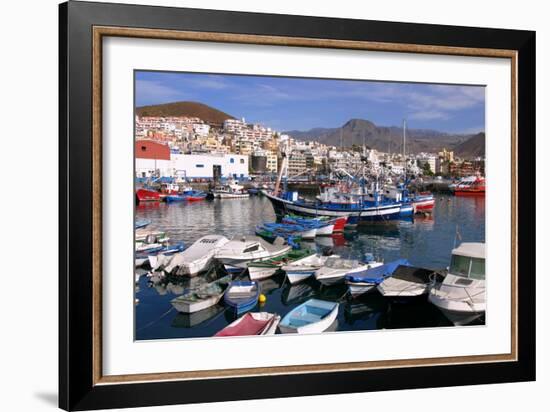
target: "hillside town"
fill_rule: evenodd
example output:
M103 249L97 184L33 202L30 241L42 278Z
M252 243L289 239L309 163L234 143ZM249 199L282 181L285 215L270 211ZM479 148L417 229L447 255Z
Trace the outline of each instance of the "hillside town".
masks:
M139 116L135 117L135 128L136 178L174 177L189 180L208 180L220 178L233 178L241 180L259 176L273 178L279 170L283 155L288 156L288 177L297 181L327 179L335 173L356 173L365 166L369 175L402 175L406 169L408 176L440 176L454 178L484 173L484 158L462 159L447 149L435 153L405 153L401 150L394 153L378 151L372 148L354 145L350 147L343 144L339 147L326 145L313 140L305 141L257 123L247 123L245 119L228 118L221 123L208 122L197 117L183 116Z

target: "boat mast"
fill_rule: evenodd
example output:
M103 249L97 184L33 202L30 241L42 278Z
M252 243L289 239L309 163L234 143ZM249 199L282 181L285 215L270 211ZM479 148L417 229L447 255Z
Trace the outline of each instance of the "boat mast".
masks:
M286 146L286 147L282 152L283 159L281 165L280 171L279 172L274 190L274 195L277 196L279 195L280 185L283 175L284 172L286 177L287 158L288 140Z
M407 175L407 170L406 151L406 119L403 119L403 150L404 170L404 184L406 183Z

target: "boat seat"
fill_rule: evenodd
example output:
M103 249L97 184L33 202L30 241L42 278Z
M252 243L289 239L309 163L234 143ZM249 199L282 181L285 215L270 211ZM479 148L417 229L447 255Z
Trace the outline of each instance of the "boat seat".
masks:
M294 317L289 318L289 325L296 326L302 326L313 323L317 322L321 319L319 317L311 314L306 314L298 316Z

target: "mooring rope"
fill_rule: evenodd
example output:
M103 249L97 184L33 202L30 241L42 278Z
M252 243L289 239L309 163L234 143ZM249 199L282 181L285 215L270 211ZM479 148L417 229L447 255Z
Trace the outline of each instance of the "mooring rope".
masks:
M152 325L156 323L167 315L175 309L172 306L169 310L164 313L158 318L157 319L150 322L142 327L138 329L136 329L136 332L142 331L142 330L147 328Z

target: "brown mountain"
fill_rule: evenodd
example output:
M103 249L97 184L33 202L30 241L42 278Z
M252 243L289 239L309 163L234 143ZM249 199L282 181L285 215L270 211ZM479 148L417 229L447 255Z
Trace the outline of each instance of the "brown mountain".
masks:
M482 132L475 135L469 139L453 148L456 155L462 158L468 159L472 159L478 157L485 157L485 133Z
M159 117L170 116L178 116L197 117L210 124L219 125L228 119L233 119L234 117L228 114L204 104L198 102L186 101L181 101L179 102L175 102L156 105L144 106L136 108L136 114L140 116L155 116Z
M340 146L349 147L353 145L364 145L385 152L401 152L403 148L403 133L402 128L378 126L368 120L360 119L351 119L340 128L318 128L307 131L290 131L286 133L300 140L314 140L332 146ZM426 129L407 129L406 149L407 153L438 152L444 148L451 149L470 139L473 135L452 134Z

